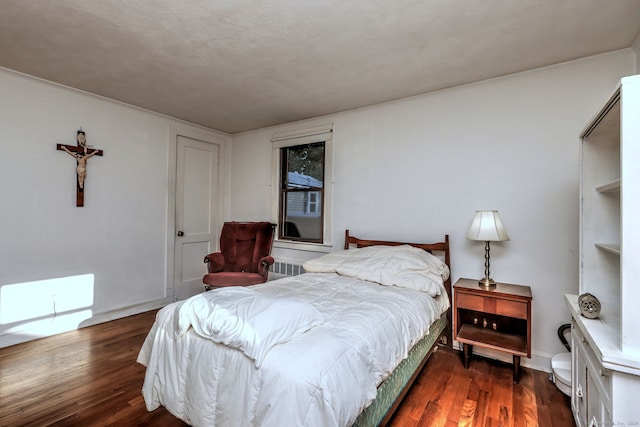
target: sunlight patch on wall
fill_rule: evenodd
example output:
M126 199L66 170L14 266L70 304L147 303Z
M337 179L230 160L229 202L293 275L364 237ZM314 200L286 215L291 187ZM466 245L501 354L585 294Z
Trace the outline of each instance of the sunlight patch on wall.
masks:
M80 311L89 313L83 315L85 319L91 317L92 311L88 309L93 305L94 289L94 274L85 274L81 275L4 285L0 289L0 324L22 324L37 320L52 319L59 315L74 312L78 315Z

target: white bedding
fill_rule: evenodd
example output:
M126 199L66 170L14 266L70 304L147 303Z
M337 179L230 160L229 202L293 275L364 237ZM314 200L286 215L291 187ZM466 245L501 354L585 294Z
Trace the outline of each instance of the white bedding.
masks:
M257 368L260 368L266 354L276 345L285 343L324 322L325 316L309 303L290 296L269 296L250 287L231 287L219 289L214 293L199 295L184 302L178 309L176 338L182 335L192 327L198 336L238 349L255 362Z
M292 333L288 341L273 345L265 354L259 370L253 359L237 348L226 346L199 335L194 327L184 328L184 310L180 324L180 309L186 304L193 304L193 300L179 301L160 310L138 356L138 361L147 367L142 393L149 411L162 405L175 415L193 426L350 426L363 409L375 398L376 388L405 357L412 346L428 332L429 325L450 306L446 294L433 298L428 293L406 288L387 286L330 273L308 273L255 286L249 289L270 298L294 298L312 306L323 315L322 321L304 332ZM217 290L192 297L197 300L215 300Z
M449 277L449 268L441 259L419 248L408 245L389 246L380 245L334 252L318 258L310 260L304 263L304 268L306 272L327 273L333 272L346 276L374 282L382 285L404 287L426 292L434 297L444 292L443 281Z

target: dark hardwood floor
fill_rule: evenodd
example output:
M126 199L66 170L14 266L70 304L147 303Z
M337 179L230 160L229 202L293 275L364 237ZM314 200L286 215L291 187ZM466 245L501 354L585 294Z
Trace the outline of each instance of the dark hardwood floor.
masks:
M471 359L468 371L464 369L460 352L440 348L430 359L405 398L391 422L392 427L424 426L507 427L507 426L574 427L575 425L570 408L570 398L561 393L549 379L550 374L526 368L522 368L519 384L513 384L512 365L475 356Z
M162 408L149 413L146 409L140 392L145 368L134 361L156 313L148 312L52 337L0 349L0 426L186 426ZM469 370L464 370L458 352L442 349L434 354L401 405L391 423L393 427L410 426L528 426L557 427L574 426L568 399L548 380L548 374L523 368L520 384L512 384L510 365L478 358L472 359Z

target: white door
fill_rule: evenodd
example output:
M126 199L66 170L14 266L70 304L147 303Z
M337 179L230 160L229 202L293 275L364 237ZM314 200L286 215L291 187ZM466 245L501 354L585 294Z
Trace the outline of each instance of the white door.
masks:
M203 262L204 257L215 248L216 230L216 206L218 202L219 146L179 135L177 139L176 202L175 222L176 226L174 273L174 300L184 299L204 291L202 278L206 271L206 266Z

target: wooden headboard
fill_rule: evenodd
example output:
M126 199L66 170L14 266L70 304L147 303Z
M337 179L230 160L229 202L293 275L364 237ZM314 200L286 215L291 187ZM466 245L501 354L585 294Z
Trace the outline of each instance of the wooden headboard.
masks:
M417 247L435 255L440 255L444 257L444 261L449 268L450 273L448 279L443 283L452 307L452 294L451 271L449 239L448 233L444 235L444 241L432 243L414 243L390 241L363 239L350 235L348 228L345 232L345 240L344 249L346 250L353 246L357 248L378 245L385 245L389 246L408 245ZM452 346L452 324L451 307L447 312L446 344L450 347Z

